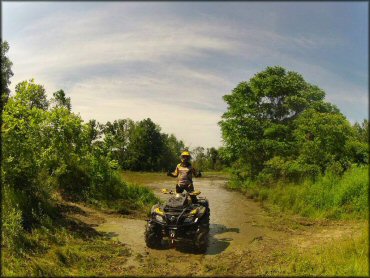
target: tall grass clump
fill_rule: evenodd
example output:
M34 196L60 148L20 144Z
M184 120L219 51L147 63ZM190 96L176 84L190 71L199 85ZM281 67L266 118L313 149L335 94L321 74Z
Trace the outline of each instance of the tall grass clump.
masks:
M368 195L369 190L368 177L368 168L363 166L353 166L342 175L337 174L329 171L324 175L319 176L315 180L309 179L304 180L302 183L296 184L282 181L278 181L275 185L266 186L250 181L241 182L239 181L232 182L231 188L239 189L245 192L254 198L264 201L268 201L278 206L282 211L290 211L307 217L318 218L341 219L351 218L364 219L368 217L369 210Z
M113 275L117 275L117 265L121 265L130 255L130 250L126 245L117 241L110 240L105 233L99 233L89 226L83 223L67 218L60 218L49 229L44 226L33 229L32 233L23 233L23 248L22 252L14 253L14 248L2 248L2 276L7 277L13 276L18 277L43 276L54 277L58 276L69 277L81 276L86 277L90 276Z
M10 200L5 198L10 194L3 190L4 201L2 203L2 231L3 246L7 246L13 250L20 250L22 242L22 235L23 231L22 226L22 213L18 206L12 206L12 202L8 202Z
M108 182L98 188L95 187L93 191L87 192L85 201L97 207L125 214L129 214L131 212L139 210L145 212L152 205L159 201L152 190L143 185L139 185L125 182L117 171L112 172ZM102 191L102 186L107 187Z

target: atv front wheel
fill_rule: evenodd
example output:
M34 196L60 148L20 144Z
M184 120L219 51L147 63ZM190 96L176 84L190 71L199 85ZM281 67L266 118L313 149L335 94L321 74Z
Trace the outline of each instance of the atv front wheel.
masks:
M156 229L148 223L147 222L145 233L145 238L146 246L150 248L157 248L161 247L161 243L162 237L158 230Z
M201 227L201 228L209 231L210 221L210 212L209 208L206 208L206 212L205 213L202 217L199 222L199 224Z
M194 241L194 244L196 248L199 252L203 253L207 251L208 243L208 230L206 229L199 229L196 233Z

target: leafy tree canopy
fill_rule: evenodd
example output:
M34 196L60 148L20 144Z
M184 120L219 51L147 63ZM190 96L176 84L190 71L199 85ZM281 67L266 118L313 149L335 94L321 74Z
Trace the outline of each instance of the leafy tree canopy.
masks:
M30 109L34 108L38 108L43 110L47 110L49 105L49 103L46 96L45 90L43 86L35 83L33 79L31 79L31 80L18 83L15 88L16 95L15 96L15 100L18 101L22 102L22 104L26 106Z
M10 84L10 79L13 75L13 73L11 69L12 65L12 63L6 55L9 50L9 46L7 42L5 41L0 43L0 47L1 45L1 110L2 112L4 106L8 100L10 92L10 90L8 87Z
M53 97L52 102L54 102L56 106L63 107L67 108L70 112L71 110L71 99L68 97L66 97L65 93L63 90L59 90L59 91L53 93Z
M242 165L248 176L255 178L268 165L268 161L276 157L294 160L298 157L303 161L313 164L323 170L330 161L340 158L340 152L351 133L349 124L337 107L325 101L325 93L320 88L305 81L303 77L298 73L286 70L279 66L269 68L257 74L248 81L240 83L229 95L225 95L224 99L228 105L227 111L223 115L220 124L225 145L222 153L227 158ZM325 153L323 162L311 156L310 149L311 143L320 151L316 155Z

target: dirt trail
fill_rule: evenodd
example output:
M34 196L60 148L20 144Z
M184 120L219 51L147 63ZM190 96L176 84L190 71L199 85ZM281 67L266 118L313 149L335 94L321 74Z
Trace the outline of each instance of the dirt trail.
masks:
M145 220L125 218L121 216L101 213L84 207L89 216L82 220L94 222L97 230L108 233L111 237L128 245L132 251L130 259L122 266L123 272L129 275L182 275L186 276L195 275L240 275L255 274L260 265L272 263L274 251L289 247L300 249L310 247L311 241L318 245L323 240L328 241L337 239L343 236L348 236L354 231L353 227L339 226L335 223L312 223L299 219L282 219L269 213L261 207L260 203L254 201L235 191L230 191L225 188L226 179L214 178L203 178L195 180L195 187L202 192L201 196L206 196L209 200L211 212L210 239L210 244L205 254L195 254L181 245L173 249L154 250L146 247L144 239ZM161 199L165 199L169 196L160 193L161 188L171 189L175 186L173 182L148 184Z

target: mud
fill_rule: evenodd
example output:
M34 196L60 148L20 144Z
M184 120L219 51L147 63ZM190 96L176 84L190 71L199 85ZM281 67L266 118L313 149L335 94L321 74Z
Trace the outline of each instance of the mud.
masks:
M243 276L256 274L261 265L271 263L273 252L283 248L304 248L310 244L312 236L316 244L320 244L322 237L325 241L339 237L344 234L336 232L336 225L322 227L312 223L308 224L300 219L286 221L268 212L262 208L260 203L247 198L238 192L227 190L225 186L226 180L221 178L214 177L210 178L203 178L195 180L195 189L202 191L201 196L205 196L209 201L211 211L210 226L210 244L205 254L197 254L187 246L179 244L174 248L165 248L158 250L147 248L144 240L145 220L127 218L117 215L98 213L92 213L96 219L105 218L104 224L101 220L95 225L96 230L106 232L114 240L118 240L128 245L131 250L131 258L124 263L123 270L125 275L174 276L239 275ZM174 189L174 182L170 180L163 183L158 182L149 185L163 201L169 196L161 193L161 188Z

